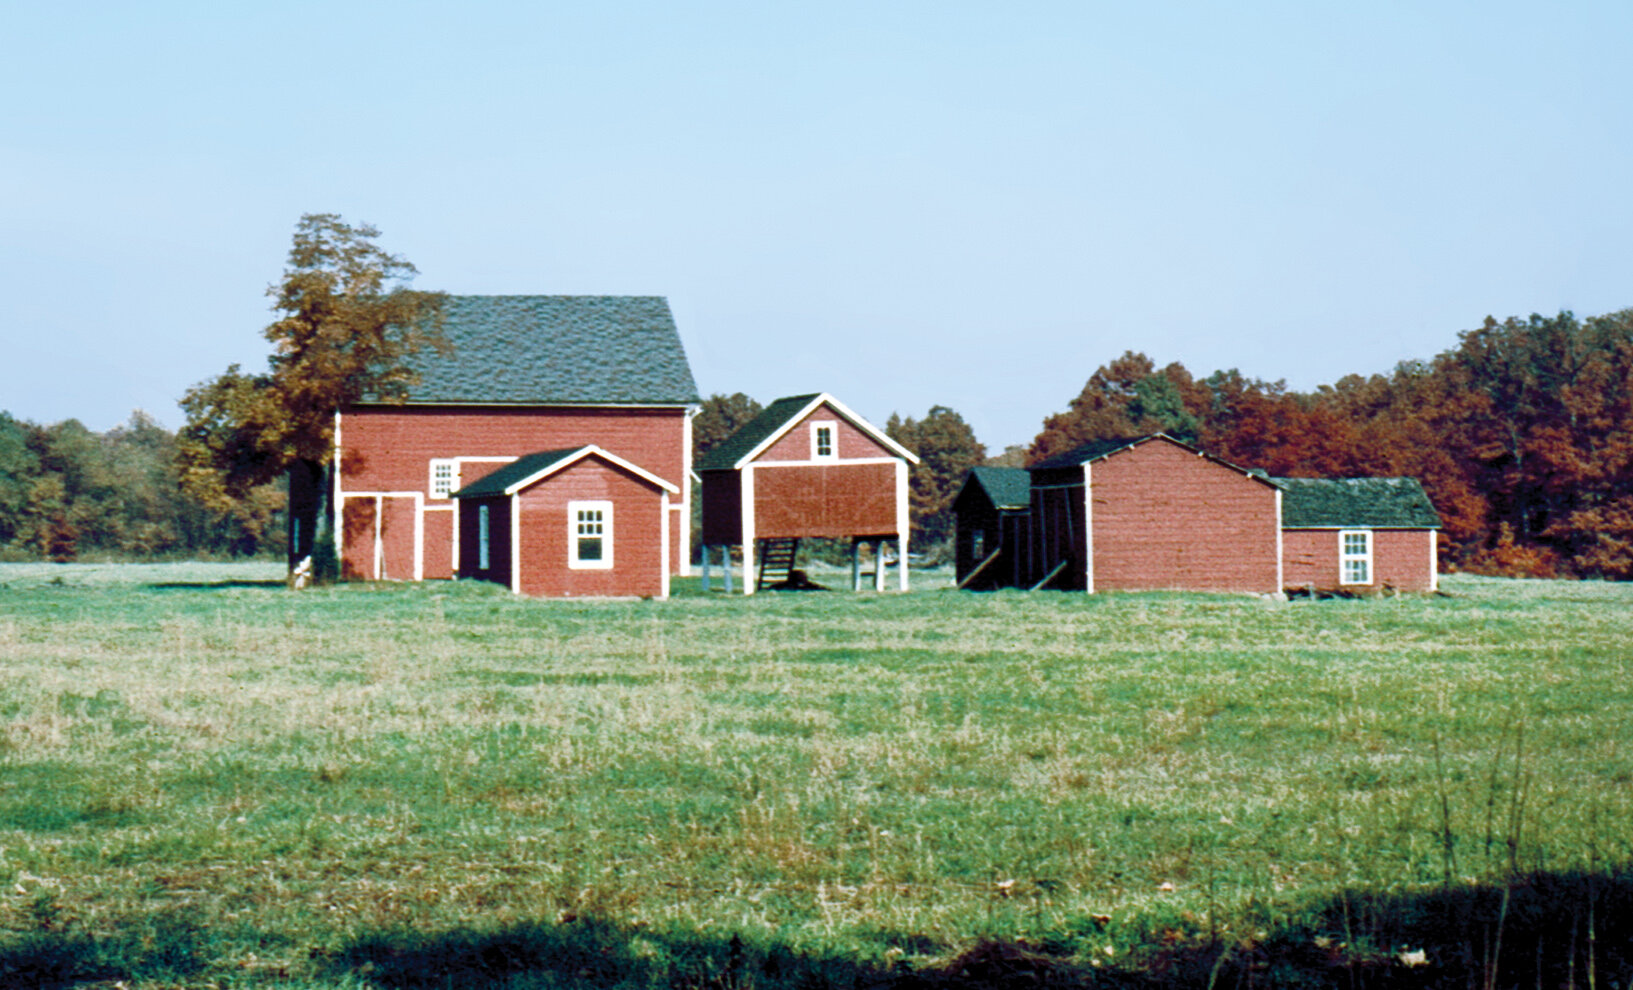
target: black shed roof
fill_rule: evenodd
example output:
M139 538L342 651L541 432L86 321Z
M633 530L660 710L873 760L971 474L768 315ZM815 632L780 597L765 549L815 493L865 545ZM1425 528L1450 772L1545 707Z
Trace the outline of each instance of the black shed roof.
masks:
M1440 528L1441 520L1417 479L1396 477L1336 479L1278 478L1271 479L1283 492L1283 528Z
M421 380L408 388L407 402L427 404L564 404L691 405L700 398L666 298L637 296L447 296L443 305L443 334L452 346L447 355L426 349L408 361Z

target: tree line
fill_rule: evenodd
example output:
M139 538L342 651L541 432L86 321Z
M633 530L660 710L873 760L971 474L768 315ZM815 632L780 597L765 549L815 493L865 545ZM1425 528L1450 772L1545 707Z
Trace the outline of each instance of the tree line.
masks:
M1290 477L1410 476L1420 479L1442 517L1441 558L1452 566L1490 574L1633 578L1633 309L1581 320L1571 313L1494 320L1459 335L1457 346L1427 361L1402 362L1388 374L1346 377L1308 393L1289 390L1284 383L1247 378L1233 368L1198 379L1176 362L1158 370L1147 356L1131 351L1098 369L1065 411L1049 417L1027 453L1035 461L1090 440L1163 431L1240 466Z
M921 457L911 476L912 540L918 547L935 547L953 534L952 504L970 467L983 463L1022 467L1095 440L1166 433L1234 464L1288 477L1413 476L1422 482L1442 517L1441 558L1450 567L1501 575L1633 578L1633 309L1580 320L1573 313L1494 320L1459 335L1457 346L1430 360L1402 362L1386 375L1352 375L1305 393L1231 369L1197 378L1177 361L1159 369L1147 355L1131 351L1097 369L1065 410L1047 417L1032 444L990 457L962 416L948 406L934 406L921 419L892 415L885 432ZM740 393L710 396L693 427L697 454L723 440L761 410L754 398Z
M139 410L126 423L100 434L73 419L43 427L0 411L0 559L68 561L85 558L140 560L174 558L270 556L282 553L285 539L281 516L285 496L279 484L259 485L224 507L212 507L184 493L177 483L177 436Z

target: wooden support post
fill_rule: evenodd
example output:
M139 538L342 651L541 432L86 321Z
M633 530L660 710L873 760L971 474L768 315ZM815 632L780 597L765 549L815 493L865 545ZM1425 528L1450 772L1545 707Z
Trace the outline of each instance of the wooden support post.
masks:
M733 591L732 567L730 557L730 545L721 545L722 560L723 582L725 594L730 595Z
M853 593L862 591L860 556L862 541L853 537L851 551L851 576Z
M886 568L884 556L884 540L877 540L873 543L875 562L875 584L874 591L879 592L884 592L886 584Z
M710 569L710 546L704 543L701 548L702 554L702 570L701 574L702 582L702 591L706 593L711 590Z
M899 591L906 593L909 588L908 536L905 532L898 537L897 545L898 551L898 577Z

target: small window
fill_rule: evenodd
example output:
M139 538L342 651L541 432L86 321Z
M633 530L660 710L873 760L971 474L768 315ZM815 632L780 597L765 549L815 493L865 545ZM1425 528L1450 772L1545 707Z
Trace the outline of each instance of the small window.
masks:
M830 421L820 421L811 423L812 451L813 459L836 459L836 437L837 433L836 424Z
M1339 535L1340 547L1340 584L1372 584L1371 566L1372 562L1371 531L1341 531Z
M984 530L974 530L972 535L971 542L972 555L978 563L984 556L985 547Z
M573 569L610 569L613 565L613 504L609 501L576 501L568 503L568 525L569 567Z
M490 569L490 529L489 506L485 504L478 506L478 570L484 571Z
M430 497L440 499L447 498L459 488L459 465L455 459L432 459L430 463Z

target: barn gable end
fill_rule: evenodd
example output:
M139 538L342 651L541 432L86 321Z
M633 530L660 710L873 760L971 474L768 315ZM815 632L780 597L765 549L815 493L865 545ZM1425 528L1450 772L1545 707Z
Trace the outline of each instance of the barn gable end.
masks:
M853 547L872 542L877 559L886 540L896 542L902 588L906 589L907 467L919 459L829 394L815 393L778 399L701 459L704 554L711 547L742 547L744 575L756 575L756 558L762 553L778 553L781 572L786 574L797 540L810 537L853 538ZM743 591L752 594L760 580L744 577ZM875 584L882 587L882 568Z

